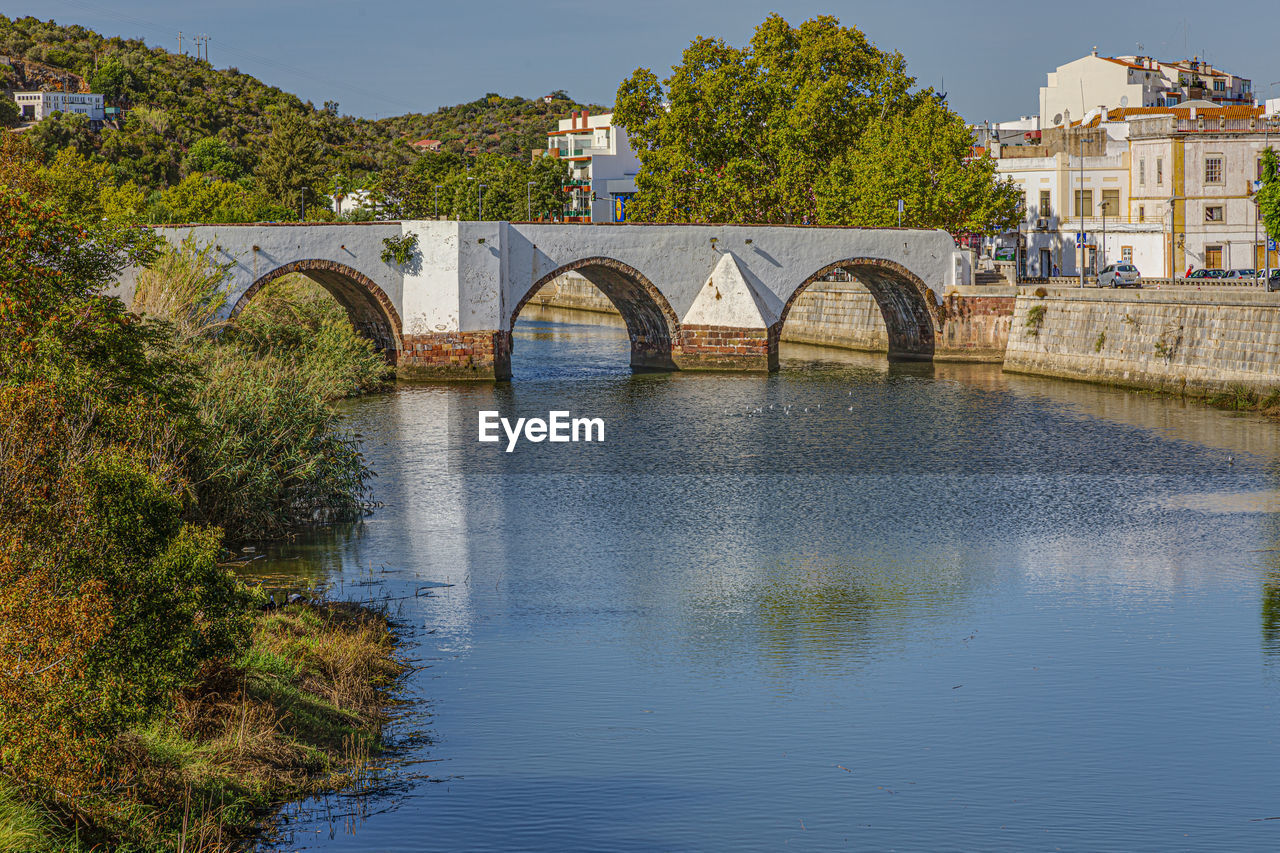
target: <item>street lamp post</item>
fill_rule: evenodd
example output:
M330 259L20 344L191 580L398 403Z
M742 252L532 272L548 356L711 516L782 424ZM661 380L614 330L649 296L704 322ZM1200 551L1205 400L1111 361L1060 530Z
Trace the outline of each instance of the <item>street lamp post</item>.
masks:
M483 190L487 185L483 183L478 183L478 202L479 220L483 222Z
M434 218L438 221L438 200L439 190L441 187L441 185L434 185Z
M468 176L467 179L469 181L475 181L475 177L473 176ZM477 192L479 192L478 189Z
M536 184L534 181L529 181L527 185L527 219L532 222L532 212L531 193Z

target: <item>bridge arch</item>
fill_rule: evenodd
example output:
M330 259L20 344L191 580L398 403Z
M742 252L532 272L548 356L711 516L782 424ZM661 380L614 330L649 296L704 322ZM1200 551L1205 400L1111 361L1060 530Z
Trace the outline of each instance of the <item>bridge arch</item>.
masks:
M268 283L285 275L299 273L313 280L327 291L347 312L353 326L357 332L370 339L383 351L391 364L396 364L402 347L402 325L400 316L391 300L381 287L361 272L338 262L319 259L306 259L291 262L276 268L257 279L239 298L231 309L230 316L236 317Z
M647 277L630 265L607 257L588 257L565 264L536 280L514 307L509 316L507 331L509 336L521 311L539 290L556 278L570 272L576 272L597 287L616 307L626 324L630 341L632 369L645 370L676 370L674 359L676 342L680 341L680 320L667 299Z
M943 326L942 310L932 289L922 280L903 265L885 259L861 257L841 260L826 265L805 279L789 296L773 329L775 339L780 336L788 315L799 297L812 284L838 270L846 271L869 291L877 303L887 326L889 358L912 360L928 360L932 358Z

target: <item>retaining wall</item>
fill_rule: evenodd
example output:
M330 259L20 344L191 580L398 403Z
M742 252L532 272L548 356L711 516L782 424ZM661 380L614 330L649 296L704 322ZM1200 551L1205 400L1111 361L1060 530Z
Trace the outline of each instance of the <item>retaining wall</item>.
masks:
M1048 295L1037 298L1035 288L1023 287L1016 298L1004 364L1005 371L1107 383L1131 387L1204 394L1237 384L1257 388L1280 386L1280 294L1254 290L1111 290L1056 288L1039 288Z

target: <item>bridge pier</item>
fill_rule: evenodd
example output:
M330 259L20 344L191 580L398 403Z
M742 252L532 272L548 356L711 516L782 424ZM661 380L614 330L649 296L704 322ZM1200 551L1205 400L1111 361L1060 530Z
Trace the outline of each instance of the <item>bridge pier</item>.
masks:
M505 380L511 377L511 336L508 331L489 331L447 332L405 335L397 366L397 377L407 380Z
M779 327L761 328L689 324L682 327L680 342L672 358L680 370L716 370L766 372L778 370L778 349Z

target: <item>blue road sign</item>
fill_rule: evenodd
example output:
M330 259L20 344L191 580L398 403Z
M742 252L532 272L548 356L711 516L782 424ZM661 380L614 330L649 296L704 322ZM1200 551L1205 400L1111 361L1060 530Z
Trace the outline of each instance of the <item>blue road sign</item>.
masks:
M1278 241L1273 238L1269 238L1267 242L1267 251L1276 251L1277 249Z

